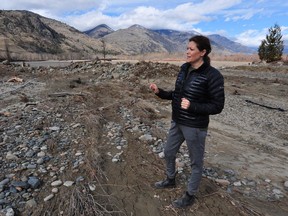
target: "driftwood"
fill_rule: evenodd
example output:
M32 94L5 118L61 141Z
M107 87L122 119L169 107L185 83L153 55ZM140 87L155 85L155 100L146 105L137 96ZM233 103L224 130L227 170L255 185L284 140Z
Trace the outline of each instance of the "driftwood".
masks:
M273 107L262 104L257 103L249 100L244 100L248 103L249 103L263 107L267 108L268 109L277 110L282 112L286 111L284 109L276 107Z
M5 94L17 91L22 88L28 85L29 84L30 84L34 81L32 80L29 81L22 85L14 89L10 90L0 93L0 96Z
M49 97L59 97L74 96L84 96L86 95L82 93L78 93L64 92L60 92L56 93L48 94Z

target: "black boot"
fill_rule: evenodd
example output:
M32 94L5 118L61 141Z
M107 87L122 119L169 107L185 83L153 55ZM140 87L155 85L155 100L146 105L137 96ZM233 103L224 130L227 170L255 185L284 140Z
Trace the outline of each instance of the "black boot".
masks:
M176 185L175 178L171 179L170 179L167 177L166 179L155 183L155 187L158 189L171 188L175 187Z
M184 195L180 198L179 198L172 202L173 207L178 208L183 208L193 204L195 201L195 196L193 195L189 195L187 191L186 191Z

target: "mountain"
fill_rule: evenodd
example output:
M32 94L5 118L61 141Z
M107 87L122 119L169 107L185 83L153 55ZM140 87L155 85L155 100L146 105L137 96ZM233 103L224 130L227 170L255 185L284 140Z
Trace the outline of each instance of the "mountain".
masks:
M173 41L178 44L178 50L176 51L180 51L180 52L186 49L187 45L188 39L195 35L198 35L199 33L195 31L191 32L182 32L174 30L166 29L161 29L159 30L152 30L155 32L161 35L166 38L169 38L169 40Z
M239 53L249 53L249 54L254 52L254 50L253 49L246 46L242 45L239 43L232 41L227 38L217 34L211 34L213 35L208 35L208 38L212 41L213 41L218 44L219 44L223 47L224 47L232 52Z
M9 51L10 55L13 59L18 59L23 60L27 59L34 60L54 58L61 59L73 59L92 58L102 54L102 44L99 40L92 38L70 26L55 20L46 18L37 14L28 11L10 10L0 10L0 59L6 58L6 47ZM120 49L114 48L107 44L107 49L115 53L120 52Z
M193 31L186 32L167 29L155 30L151 30L139 25L134 25L126 29L122 29L109 33L102 37L106 42L123 50L123 52L127 53L131 55L147 53L152 52L167 52L165 53L182 52L186 50L188 39L195 35L199 35L200 33ZM219 37L212 35L211 38L211 44L213 48L213 52L218 53L230 54L244 50L245 50L245 46L243 46L227 39L227 38L219 36ZM95 27L93 33L98 36L97 31ZM248 49L250 54L250 50L246 46L246 53ZM103 31L103 26L101 26L101 31ZM105 28L109 28L107 25ZM88 35L92 35L91 33ZM238 48L241 47L242 49Z
M177 42L172 41L168 38L161 35L151 30L147 29L142 26L138 25L134 25L126 29L121 29L104 36L103 39L108 43L114 46L119 48L129 55L157 52L173 52L179 48Z
M149 53L181 53L185 52L188 41L190 37L200 33L193 31L188 32L165 29L151 30L139 25L134 25L125 29L114 30L105 24L100 25L88 31L82 32L66 24L53 19L50 19L28 11L12 10L0 10L0 59L4 59L8 56L6 49L13 60L20 60L73 59L92 59L103 55L104 46L106 54L113 55L123 54L124 55L135 55ZM238 52L251 53L248 48L219 35L207 35L211 40L213 48L213 52L219 54L230 54Z
M84 31L84 33L91 37L96 38L96 39L104 37L104 36L109 34L113 32L114 32L114 30L105 24L100 24L102 25L99 25L92 29L87 31Z
M156 32L160 34L164 37L168 38L172 41L176 42L178 44L177 46L177 50L174 51L177 52L183 52L183 50L186 50L187 44L190 38L196 35L200 35L200 33L196 31L186 31L188 32L183 31L179 31L167 29L163 29L161 30L153 30ZM226 48L227 47L220 45L222 44L214 41L215 40L210 40L212 48L213 51L217 53L226 53L235 52L232 50L230 50Z

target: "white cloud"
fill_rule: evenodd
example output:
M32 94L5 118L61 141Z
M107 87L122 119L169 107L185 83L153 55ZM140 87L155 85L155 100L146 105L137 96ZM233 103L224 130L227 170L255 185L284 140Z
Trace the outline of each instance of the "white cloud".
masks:
M241 43L243 45L254 47L255 47L259 46L262 40L266 38L265 37L267 33L267 29L262 29L261 31L257 30L249 30L245 31L240 34L235 36L236 38L236 42Z
M257 14L263 12L263 9L239 9L235 10L232 10L225 12L224 18L225 16L225 21L231 21L244 20L248 20L250 19Z
M92 28L100 24L104 23L116 30L120 28L126 28L134 24L139 24L145 27L150 28L168 28L178 30L192 30L194 25L199 23L202 21L210 21L215 19L214 12L216 13L219 10L227 9L232 6L241 2L242 1L236 0L232 1L220 0L215 0L212 5L210 0L206 0L195 4L191 3L187 3L181 4L172 9L163 10L150 6L139 6L134 8L129 11L125 12L115 16L111 16L105 15L104 10L97 10L89 11L88 13L77 16L67 16L64 21L80 30L87 30L88 28Z
M251 1L245 0L194 0L190 1L184 0L159 0L155 1L147 0L67 0L48 0L44 1L34 0L1 0L0 9L15 10L28 10L39 14L46 17L55 19L66 23L81 31L90 29L100 24L106 24L115 30L128 27L134 24L138 24L148 28L157 29L163 28L170 29L188 31L195 30L203 34L219 34L228 37L236 37L239 43L250 46L257 46L265 37L267 30L256 29L261 21L261 28L266 25L262 22L278 22L287 23L287 10L288 5L279 0L272 1L264 0ZM283 39L288 40L287 28L283 34ZM253 26L253 30L246 30L241 33L241 29L252 29ZM209 31L203 30L208 26ZM267 24L267 29L270 25L271 24Z
M238 42L242 44L243 45L254 47L258 47L261 43L261 41L265 39L267 34L269 33L268 30L268 28L265 28L261 30L249 30L245 31L240 34L236 35L236 42ZM284 26L281 26L281 32L283 41L284 40L288 40L288 27Z

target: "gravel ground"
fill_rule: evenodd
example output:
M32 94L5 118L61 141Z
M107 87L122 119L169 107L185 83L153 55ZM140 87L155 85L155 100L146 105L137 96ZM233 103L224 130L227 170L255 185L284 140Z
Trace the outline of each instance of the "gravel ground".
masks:
M65 67L29 67L0 65L0 124L1 173L0 178L0 213L10 215L157 215L288 215L287 202L288 176L286 165L288 153L287 131L288 117L288 76L287 65L243 65L232 67L227 63L218 66L225 78L226 105L221 114L212 116L207 139L203 179L196 204L185 210L173 209L170 204L172 200L181 195L185 187L189 170L189 164L185 143L182 147L177 158L178 184L177 188L166 191L157 191L151 185L164 176L164 164L162 158L162 150L170 124L171 109L170 102L160 100L149 91L148 86L151 81L166 89L173 88L175 77L179 69L177 64L150 62L120 62L116 63L86 62L77 62Z

